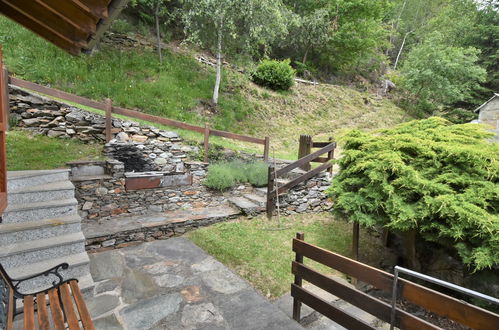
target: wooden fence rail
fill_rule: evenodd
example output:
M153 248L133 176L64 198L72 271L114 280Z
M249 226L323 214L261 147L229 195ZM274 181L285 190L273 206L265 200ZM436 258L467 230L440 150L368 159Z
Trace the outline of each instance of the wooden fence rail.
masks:
M20 88L24 88L61 99L98 109L106 112L106 140L110 141L112 126L108 124L112 122L112 113L150 122L197 132L205 135L204 144L205 156L204 161L208 163L209 136L217 136L240 141L263 145L264 147L263 157L265 161L268 161L270 145L270 141L269 137L261 138L257 138L233 133L194 125L162 117L155 116L124 108L112 106L112 102L109 98L104 102L100 102L72 94L24 80L9 75L9 83Z
M324 171L332 169L333 164L330 162L334 156L334 150L336 147L336 142L329 142L319 150L302 157L297 161L277 170L271 165L268 170L267 201L266 205L267 213L267 218L271 218L276 206L276 202L279 195L284 193L290 189ZM278 178L299 167L302 168L309 168L310 162L318 162L323 164L288 182L280 186L277 183ZM327 154L327 157L320 157L324 154ZM302 155L300 150L299 155Z
M294 298L293 316L296 321L300 320L301 302L305 304L343 326L349 329L374 329L371 325L364 323L313 294L302 287L301 282L304 280L338 297L386 322L390 322L391 316L391 306L386 303L363 292L345 285L304 265L303 258L308 258L372 285L377 288L388 293L392 293L394 276L391 274L305 242L303 233L298 233L293 242L293 250L296 254L295 260L292 264L292 273L296 276L291 288L291 294ZM475 306L404 279L399 279L400 287L400 298L424 308L430 311L474 329L496 329L499 322L499 315ZM402 329L440 329L440 328L416 316L396 308L395 313L395 326Z

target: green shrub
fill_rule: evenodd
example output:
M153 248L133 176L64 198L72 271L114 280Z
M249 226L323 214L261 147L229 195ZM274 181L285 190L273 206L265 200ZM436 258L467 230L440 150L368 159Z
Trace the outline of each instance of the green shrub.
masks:
M274 60L263 60L258 66L256 70L252 74L252 79L256 84L276 90L287 90L291 88L294 84L295 70L291 66L289 60L280 61Z
M227 163L220 163L218 164L210 165L208 169L208 175L204 181L204 185L210 188L221 191L228 189L234 186L236 182L232 173L232 169L225 164Z
M263 162L245 162L238 160L234 161L217 163L209 166L207 176L203 184L208 187L216 190L223 191L233 187L237 184L244 183L249 183L256 186L264 186L267 182L267 173L268 165Z
M436 243L458 254L463 262L476 270L497 267L499 263L499 144L489 141L490 134L481 125L471 124L453 125L441 118L434 117L425 120L408 122L391 129L374 134L353 131L346 135L342 158L338 162L341 169L329 190L329 194L334 198L336 211L346 214L350 219L367 226L380 225L397 231L418 233L423 240Z

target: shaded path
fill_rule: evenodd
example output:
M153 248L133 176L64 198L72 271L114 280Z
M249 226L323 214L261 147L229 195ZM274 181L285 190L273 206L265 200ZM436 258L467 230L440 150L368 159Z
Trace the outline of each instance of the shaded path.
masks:
M155 241L138 246L104 252L90 255L92 275L96 283L93 292L87 293L87 302L97 329L286 329L302 329L302 327L285 315L282 311L260 295L246 282L186 238L173 238L168 240Z

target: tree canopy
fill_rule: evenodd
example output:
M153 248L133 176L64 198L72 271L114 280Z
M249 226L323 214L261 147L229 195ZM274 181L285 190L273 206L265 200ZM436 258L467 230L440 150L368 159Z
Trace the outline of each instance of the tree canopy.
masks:
M464 262L475 270L497 266L499 262L499 144L486 140L492 135L478 124L453 125L441 118L434 117L424 120L412 121L375 134L352 131L344 139L344 151L339 163L341 170L335 178L329 191L335 202L335 211L346 215L352 220L367 226L380 226L405 232L416 231L426 240L438 243L457 252Z

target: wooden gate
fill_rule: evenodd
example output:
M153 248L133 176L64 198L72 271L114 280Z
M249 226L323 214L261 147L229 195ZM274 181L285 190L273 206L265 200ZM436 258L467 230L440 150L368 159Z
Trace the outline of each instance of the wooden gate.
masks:
M0 216L2 215L7 206L7 174L6 151L6 133L8 126L8 108L9 104L8 93L8 84L7 82L8 76L3 64L3 54L1 44L0 47Z

